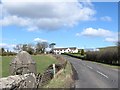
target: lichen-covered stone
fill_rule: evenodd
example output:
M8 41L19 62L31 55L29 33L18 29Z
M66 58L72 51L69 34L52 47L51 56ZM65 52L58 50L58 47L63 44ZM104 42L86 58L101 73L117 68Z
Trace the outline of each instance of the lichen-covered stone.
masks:
M9 69L11 75L22 75L28 73L35 73L36 75L36 63L35 62L30 55L30 54L25 51L21 51L21 52L17 54L13 60L12 60L10 64L10 69L9 67L10 71Z
M0 89L8 88L12 90L14 90L14 88L36 88L37 87L36 78L35 74L33 73L28 73L30 74L19 75L9 76L4 78L0 78Z

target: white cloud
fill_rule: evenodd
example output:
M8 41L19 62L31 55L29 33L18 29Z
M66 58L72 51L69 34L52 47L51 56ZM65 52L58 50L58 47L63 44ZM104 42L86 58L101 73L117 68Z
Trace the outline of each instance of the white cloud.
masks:
M35 38L34 41L37 42L46 42L48 41L43 39L37 38Z
M32 26L34 27L30 27L26 30L30 31L34 31L38 30L38 27Z
M116 43L118 42L118 38L105 38L105 41L109 42Z
M104 41L108 42L117 43L119 41L120 41L119 33L120 34L119 32L115 33L114 32L114 36L108 37L106 37Z
M31 24L30 19L26 19L15 16L6 16L8 17L4 17L1 21L0 19L0 25L4 26L13 25L25 26L29 26Z
M100 28L97 29L93 28L87 28L82 31L84 32L78 33L77 32L78 37L80 35L94 37L104 37L113 36L115 34L109 30L104 29Z
M12 44L0 43L0 48L1 48L11 49L17 45L13 44Z
M103 16L105 17L101 17L100 20L105 21L112 21L112 18L108 16Z
M119 32L115 33L117 32L112 32L112 31L100 28L97 29L93 28L87 28L85 29L81 32L80 33L76 33L76 36L83 36L96 37L103 37L104 39L104 41L109 42L116 44L118 41L118 37L120 39L118 36L119 34Z
M58 2L47 2L42 0L42 2L38 2L33 0L28 0L24 1L18 0L13 0L9 1L7 0L3 0L3 8L7 11L9 16L4 16L3 20L0 20L0 25L6 26L15 24L24 27L26 27L28 31L41 30L45 29L50 30L54 30L58 29L62 27L70 27L75 25L80 21L85 21L94 20L94 16L96 12L93 8L92 4L90 2L87 4L78 2L77 0L73 0L73 2L64 1ZM32 2L29 2L30 1Z

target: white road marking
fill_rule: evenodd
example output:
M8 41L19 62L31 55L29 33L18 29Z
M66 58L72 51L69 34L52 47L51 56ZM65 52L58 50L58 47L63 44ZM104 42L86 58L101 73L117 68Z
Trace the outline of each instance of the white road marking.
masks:
M87 65L88 68L93 69L93 68Z
M98 73L107 78L108 78L108 76L98 71L96 72Z

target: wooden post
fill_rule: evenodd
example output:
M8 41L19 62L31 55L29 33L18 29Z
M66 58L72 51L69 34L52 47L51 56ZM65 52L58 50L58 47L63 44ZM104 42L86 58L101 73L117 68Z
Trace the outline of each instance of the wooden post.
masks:
M54 78L55 76L56 71L55 68L55 64L53 64L53 68Z

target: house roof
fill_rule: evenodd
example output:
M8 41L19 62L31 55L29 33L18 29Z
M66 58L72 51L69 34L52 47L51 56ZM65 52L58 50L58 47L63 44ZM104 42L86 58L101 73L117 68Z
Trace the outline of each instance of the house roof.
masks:
M55 48L52 50L65 50L69 48L69 49L74 50L78 48L74 47L69 47L67 48Z

